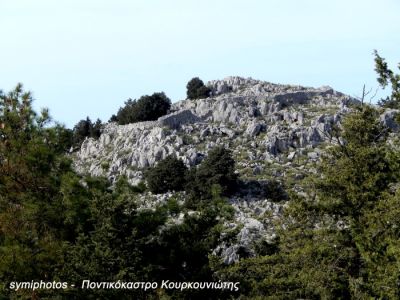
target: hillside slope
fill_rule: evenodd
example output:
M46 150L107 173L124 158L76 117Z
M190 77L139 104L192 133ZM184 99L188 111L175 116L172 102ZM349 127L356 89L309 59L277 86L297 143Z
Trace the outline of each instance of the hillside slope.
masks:
M213 97L196 100L184 100L173 104L171 113L153 122L143 122L119 126L114 123L107 124L99 140L87 139L82 145L80 151L75 154L76 167L79 172L106 176L112 180L125 174L134 185L142 178L141 169L154 165L159 160L173 153L188 165L196 165L211 147L217 144L231 148L237 157L239 172L261 173L265 162L281 162L287 157L291 160L310 151L308 157L312 159L316 157L311 151L327 139L326 134L348 109L348 105L353 99L328 87L316 88L307 88L299 86L279 85L256 80L237 77L230 77L223 80L208 82L213 91Z
M89 138L84 141L79 151L73 154L76 170L81 173L107 177L114 182L120 175L125 175L131 184L138 184L143 178L143 170L169 155L173 154L180 158L189 166L197 165L207 154L208 150L217 145L222 145L232 150L236 163L236 169L242 181L241 191L228 200L235 209L235 221L231 224L226 224L227 230L238 230L236 243L220 246L214 252L224 257L226 263L237 261L242 252L253 255L255 241L269 241L274 238L273 220L279 217L285 202L272 199L265 187L271 182L284 182L287 188L302 194L301 181L309 174L315 171L314 166L330 137L329 133L349 109L349 105L356 100L329 87L309 88L298 86L274 84L256 80L237 77L229 77L223 80L212 81L207 84L212 89L212 96L205 99L179 101L172 106L171 113L151 122L143 122L119 126L114 123L107 124L98 140ZM142 199L142 207L150 208L167 200L172 194L155 195L148 193Z

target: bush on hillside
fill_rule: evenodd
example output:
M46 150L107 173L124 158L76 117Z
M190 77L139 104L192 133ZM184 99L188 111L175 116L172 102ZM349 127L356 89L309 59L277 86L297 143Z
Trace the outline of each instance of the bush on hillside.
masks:
M178 159L174 156L168 156L163 160L159 161L157 165L147 171L145 175L147 182L148 187L151 192L157 194L165 193L169 191L180 191L184 189L185 183L185 179L187 168L182 160Z
M187 85L187 98L190 99L196 99L205 98L209 96L211 91L208 87L204 85L203 81L197 77L195 77L190 80Z
M92 122L88 116L86 120L82 120L80 121L74 126L73 131L73 143L75 146L79 146L84 140L87 137L91 137L96 139L100 137L102 127L103 125L100 119L97 119L95 123L92 123Z
M188 177L187 191L194 197L202 199L212 199L212 187L218 184L221 188L221 195L226 196L232 194L236 187L237 179L237 175L235 172L235 162L232 156L232 152L224 147L217 147L208 152L208 157L204 159L197 169L192 169Z
M119 125L123 125L131 123L156 120L160 117L168 113L171 105L171 100L162 92L160 93L155 93L150 96L148 95L143 96L137 100L128 99L125 103L125 106L120 108L116 116L111 117L113 121L117 121Z

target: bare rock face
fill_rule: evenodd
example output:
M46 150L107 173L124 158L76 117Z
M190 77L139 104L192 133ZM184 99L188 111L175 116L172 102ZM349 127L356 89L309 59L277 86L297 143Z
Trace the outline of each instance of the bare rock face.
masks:
M180 158L188 165L198 164L209 149L218 144L226 145L236 151L258 150L251 160L266 160L276 158L290 150L314 147L325 141L332 126L340 121L341 115L348 110L348 104L355 100L328 87L315 89L289 85L278 85L249 78L229 77L223 80L210 81L208 85L212 91L212 96L205 99L179 101L171 106L173 112L154 121L119 126L114 123L107 124L98 140L86 139L78 152L73 154L76 169L80 172L106 176L112 180L121 175L126 175L132 183L137 183L142 177L142 169L153 165L158 161L172 154ZM384 121L389 124L393 113L389 113L382 117ZM259 149L265 149L262 154Z
M166 126L171 128L178 129L184 124L188 124L192 123L201 122L202 120L203 119L194 114L191 110L187 109L185 110L181 110L167 115L159 118L158 120L159 124L159 126Z
M381 120L384 125L385 126L389 128L393 131L396 132L399 130L399 126L395 119L399 115L400 111L396 109L387 109L381 116Z
M246 130L246 134L252 137L259 135L261 131L264 131L266 126L265 125L265 124L260 123L256 121L253 121L249 123Z

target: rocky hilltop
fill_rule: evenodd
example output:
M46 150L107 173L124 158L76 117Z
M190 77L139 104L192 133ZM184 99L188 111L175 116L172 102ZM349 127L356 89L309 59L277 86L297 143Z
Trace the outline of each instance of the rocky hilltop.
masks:
M249 78L229 77L222 80L211 81L207 83L212 92L209 98L194 100L185 100L174 103L169 114L151 122L143 122L119 126L115 123L107 124L98 140L89 138L84 141L79 151L73 154L76 171L97 176L105 176L114 182L120 175L125 175L132 184L138 184L143 178L143 169L150 166L169 155L174 154L189 166L197 165L207 154L208 150L217 145L223 145L233 151L237 163L236 167L241 179L248 180L249 189L229 199L236 211L236 224L227 224L227 227L240 227L236 245L222 245L215 251L224 257L227 264L237 260L239 248L252 254L252 243L259 238L267 241L274 237L272 220L279 216L283 204L270 201L268 194L256 192L258 187L269 180L284 179L286 184L298 193L302 192L300 182L308 174L314 171L313 167L329 138L332 127L339 122L344 114L349 111L349 104L356 100L329 87L313 88L299 86L274 84ZM149 207L168 198L168 195L148 195L143 205Z
M194 165L200 162L210 148L217 144L222 144L232 149L239 159L239 169L251 168L255 174L262 172L265 162L279 162L286 157L290 160L306 153L312 159L318 156L312 150L327 139L327 134L335 123L339 121L342 114L348 111L348 104L355 100L328 87L308 88L299 86L274 84L249 78L229 77L223 80L209 81L208 85L212 90L212 96L205 99L180 101L173 104L170 114L151 122L143 122L119 126L115 123L107 124L98 140L86 139L78 152L74 154L76 169L81 173L106 176L112 180L125 174L134 185L142 178L141 169L151 166L172 153L180 158L188 165Z

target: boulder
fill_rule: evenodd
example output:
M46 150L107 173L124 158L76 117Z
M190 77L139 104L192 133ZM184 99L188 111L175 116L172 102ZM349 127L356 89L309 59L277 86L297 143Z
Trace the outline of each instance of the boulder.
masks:
M181 110L183 111L178 111L168 115L159 118L158 121L161 127L162 126L166 126L173 129L179 128L181 125L191 123L201 122L202 120L201 118L196 115L190 110Z
M399 114L400 110L394 109L389 109L387 110L381 114L380 119L382 123L385 127L389 128L393 131L396 132L398 131L400 127L397 121L396 122L396 118Z

